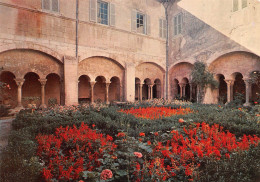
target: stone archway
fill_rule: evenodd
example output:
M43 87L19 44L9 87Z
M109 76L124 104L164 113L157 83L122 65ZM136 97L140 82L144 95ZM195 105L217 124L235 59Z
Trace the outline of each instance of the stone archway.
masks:
M225 82L225 78L223 74L217 74L216 77L219 83L218 92L218 102L224 104L227 102L227 83Z
M110 102L114 101L118 101L122 100L119 98L121 98L120 89L120 79L117 77L112 77L110 80L111 84L110 82L109 89L109 100Z
M15 75L11 72L7 71L3 71L0 76L0 81L5 84L6 84L2 91L0 98L0 102L5 105L10 105L12 109L13 108L17 105L17 86L15 80Z
M253 71L251 74L252 85L251 87L252 87L250 95L251 95L251 100L252 98L253 103L259 104L260 102L260 71Z
M234 78L233 93L233 97L238 99L242 99L244 103L245 101L246 87L245 83L243 79L243 75L241 73L237 72L235 73L233 73L232 76Z
M142 81L144 81L142 88L142 98L147 99L152 99L153 97L153 88L154 80L159 79L163 84L165 81L165 72L163 68L158 65L154 63L148 62L144 62L146 63L142 63L137 66L136 65L136 70L135 74L136 78L138 78ZM163 97L164 89L164 84L160 87L161 91L160 89L161 96L159 97Z
M105 102L106 98L106 81L105 77L101 76L98 76L95 80L96 82L94 86L94 101L97 102Z
M152 98L157 98L157 99L161 98L161 94L162 96L161 91L161 80L160 79L156 79L154 82L154 84L152 88L153 89L152 92L153 96L152 94Z
M39 80L40 79L39 75L33 72L28 72L24 77L24 82L22 88L22 102L23 106L28 107L29 104L36 104L36 107L39 107L41 103L41 84Z
M139 78L135 78L135 100L143 101L142 100L142 91L141 93L143 85L144 84L142 84L140 79Z
M60 105L61 103L61 81L60 76L54 73L50 73L52 74L47 75L46 79L47 79L45 87L45 92L46 102L45 104L49 105L47 106L52 106L56 104Z
M78 99L79 103L86 103L91 101L91 88L90 79L87 75L83 75L79 77L78 90Z

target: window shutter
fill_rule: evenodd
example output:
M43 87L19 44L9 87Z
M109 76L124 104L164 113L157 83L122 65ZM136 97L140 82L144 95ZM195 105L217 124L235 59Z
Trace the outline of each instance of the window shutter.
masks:
M162 23L163 27L163 38L166 38L166 33L167 29L166 20L163 20L163 25Z
M136 10L132 10L132 23L131 21L132 25L132 31L135 32L137 31L137 11Z
M178 17L178 34L181 34L182 30L182 14L179 14Z
M146 34L149 35L151 34L151 29L150 20L150 16L148 15L146 15Z
M237 11L238 9L238 0L233 0L233 11Z
M111 26L115 26L115 4L111 3L110 4L110 24Z
M52 11L57 12L59 12L59 0L52 0Z
M49 10L50 10L50 0L42 0L42 9Z
M175 16L174 19L174 35L177 35L177 30L178 32L177 26L178 28L177 20L177 16Z
M97 1L95 0L90 0L90 21L96 22L97 16Z
M242 0L242 8L246 8L247 6L247 0Z
M162 39L163 35L163 20L161 19L159 19L159 35Z

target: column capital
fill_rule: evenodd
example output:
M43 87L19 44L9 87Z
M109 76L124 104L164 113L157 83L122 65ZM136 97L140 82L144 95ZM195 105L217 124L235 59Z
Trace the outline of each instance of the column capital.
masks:
M148 84L149 87L153 87L154 84Z
M234 81L236 80L227 79L223 80L229 85L234 85Z
M18 87L21 87L23 84L25 80L26 79L17 78L15 79L14 79Z
M91 87L95 87L94 86L96 82L97 81L91 81L90 84Z
M45 86L46 85L47 79L38 79L42 86Z
M106 84L106 88L107 87L112 83L110 82L103 82Z
M188 84L184 83L179 83L180 88L181 87L184 87Z

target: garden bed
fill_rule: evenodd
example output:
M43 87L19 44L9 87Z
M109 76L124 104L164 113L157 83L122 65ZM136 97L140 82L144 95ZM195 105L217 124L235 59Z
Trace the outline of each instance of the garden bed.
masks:
M123 110L117 107L99 108L73 107L31 112L21 112L13 123L13 130L9 138L9 145L3 152L1 162L1 181L14 181L18 179L22 181L53 181L57 180L64 181L97 181L101 179L109 181L206 181L257 181L260 170L260 148L258 144L260 135L258 107L248 108L231 108L226 106L208 105L182 105L181 109L179 105L169 105L157 107L148 104L144 105L132 105L124 106ZM145 116L137 117L131 114L125 114L133 111L140 116L139 111L151 111L156 114L151 117L145 112ZM176 111L182 109L181 113L175 112L169 116L165 115L169 109Z

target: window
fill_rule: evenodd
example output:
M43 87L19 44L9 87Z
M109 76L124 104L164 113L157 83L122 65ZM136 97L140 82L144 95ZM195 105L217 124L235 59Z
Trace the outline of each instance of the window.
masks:
M97 4L98 2L97 6L98 5L97 21L99 23L103 24L108 25L108 3L103 1L98 1Z
M145 34L150 34L150 16L148 15L146 15L135 10L133 10L132 13L132 31L135 32Z
M182 15L181 13L177 15L174 17L174 36L178 35L182 33L182 18L183 20Z
M233 12L238 11L239 6L238 2L239 4L238 0L233 0Z
M136 19L137 23L136 25L137 27L137 31L138 33L142 33L145 34L145 15L141 14L142 13L137 13Z
M59 12L59 0L42 0L42 9L45 10L51 11L54 12Z
M106 25L115 26L115 6L113 3L109 3L101 0L90 0L90 17L89 15L90 21L95 22Z
M247 7L247 0L242 0L242 9Z
M167 27L166 26L166 20L164 19L159 19L159 34L160 38L166 38L166 31Z

